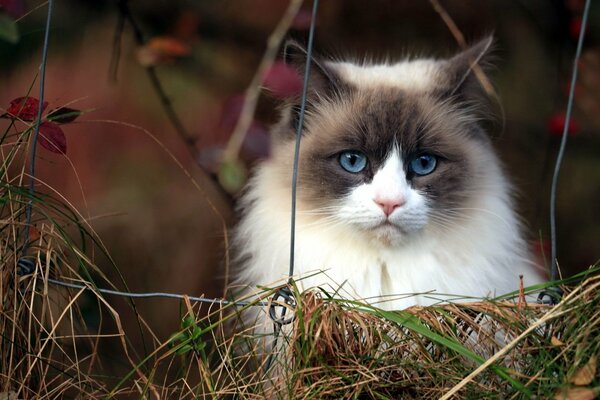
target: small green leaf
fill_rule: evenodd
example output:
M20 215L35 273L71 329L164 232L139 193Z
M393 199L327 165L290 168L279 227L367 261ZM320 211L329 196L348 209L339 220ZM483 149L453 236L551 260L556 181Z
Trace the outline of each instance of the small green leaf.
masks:
M20 37L17 24L14 20L5 14L1 13L0 16L0 39L8 42L14 44L18 42Z
M242 188L246 181L247 177L246 169L242 163L236 160L233 161L229 160L223 163L220 167L218 174L218 179L221 185L227 192L232 193L236 193Z
M195 319L193 316L189 315L185 317L182 322L182 327L185 328L189 328L195 323Z
M204 350L206 346L206 343L202 341L201 342L195 343L194 348L197 352Z
M184 354L192 350L193 348L191 345L187 344L185 344L176 350L175 353L179 355Z
M199 326L195 326L193 329L191 337L192 339L196 339L200 337L202 334L202 330Z
M170 337L168 342L170 347L176 346L175 345L175 343L181 341L185 340L187 339L187 335L181 332L177 332L179 333L175 333Z
M73 122L78 117L84 113L80 110L67 107L60 107L49 112L46 118L51 121L62 124Z

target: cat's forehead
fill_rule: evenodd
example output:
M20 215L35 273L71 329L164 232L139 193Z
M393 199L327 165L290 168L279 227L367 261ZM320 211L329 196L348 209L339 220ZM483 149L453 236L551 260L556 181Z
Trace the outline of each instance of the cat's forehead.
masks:
M383 159L397 145L406 152L412 152L424 146L432 150L443 148L456 141L457 136L463 136L458 113L429 91L417 91L404 89L393 85L387 84L373 86L365 85L357 86L346 92L344 97L327 103L320 111L315 122L312 138L308 138L319 142L323 147L336 151L347 149L360 149Z
M328 63L329 67L335 70L341 79L358 87L373 87L382 86L393 87L404 90L427 91L435 88L439 81L441 73L441 67L440 62L432 59L419 59L417 60L407 61L391 64L365 64L361 65L347 62L336 62Z

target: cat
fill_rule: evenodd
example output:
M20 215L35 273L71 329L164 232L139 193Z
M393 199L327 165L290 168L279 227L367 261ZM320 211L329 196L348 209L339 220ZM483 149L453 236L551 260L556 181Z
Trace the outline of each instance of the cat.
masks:
M302 131L298 169L295 262L294 275L300 290L318 287L336 296L362 300L386 309L401 309L414 305L429 305L449 299L442 294L456 294L468 299L501 295L519 289L519 275L523 275L525 286L541 282L513 206L511 190L484 125L490 118L488 97L474 71L474 65L486 66L493 38L488 37L449 59L409 59L394 63L373 64L312 58L305 117ZM234 234L236 257L240 265L236 283L252 287L286 281L289 265L291 194L295 136L301 99L293 98L283 105L280 119L272 129L272 156L257 167L239 201L242 216ZM307 57L306 50L294 41L286 44L284 61L303 75Z

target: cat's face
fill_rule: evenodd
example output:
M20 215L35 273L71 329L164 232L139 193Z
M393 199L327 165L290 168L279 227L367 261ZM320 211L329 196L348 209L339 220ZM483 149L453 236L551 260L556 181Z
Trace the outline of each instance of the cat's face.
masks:
M466 97L461 97L452 85L452 77L458 76L456 61L430 61L404 62L393 66L359 67L351 64L329 63L315 68L327 68L326 77L316 77L317 85L313 86L311 102L306 118L301 148L298 181L298 212L326 229L331 226L343 226L388 245L396 245L418 235L429 228L442 230L455 220L464 217L464 209L470 207L485 183L491 154L488 141L476 120L478 116L466 104ZM280 125L280 139L275 148L275 159L282 163L282 169L290 168L293 155L293 116L290 110Z

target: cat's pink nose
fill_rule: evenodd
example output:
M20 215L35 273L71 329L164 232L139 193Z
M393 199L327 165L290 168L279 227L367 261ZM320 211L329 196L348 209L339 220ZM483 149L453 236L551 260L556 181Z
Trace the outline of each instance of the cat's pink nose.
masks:
M400 198L389 199L389 198L384 199L380 198L377 198L373 201L382 209L386 216L388 216L397 208L401 207L404 203L404 199Z

